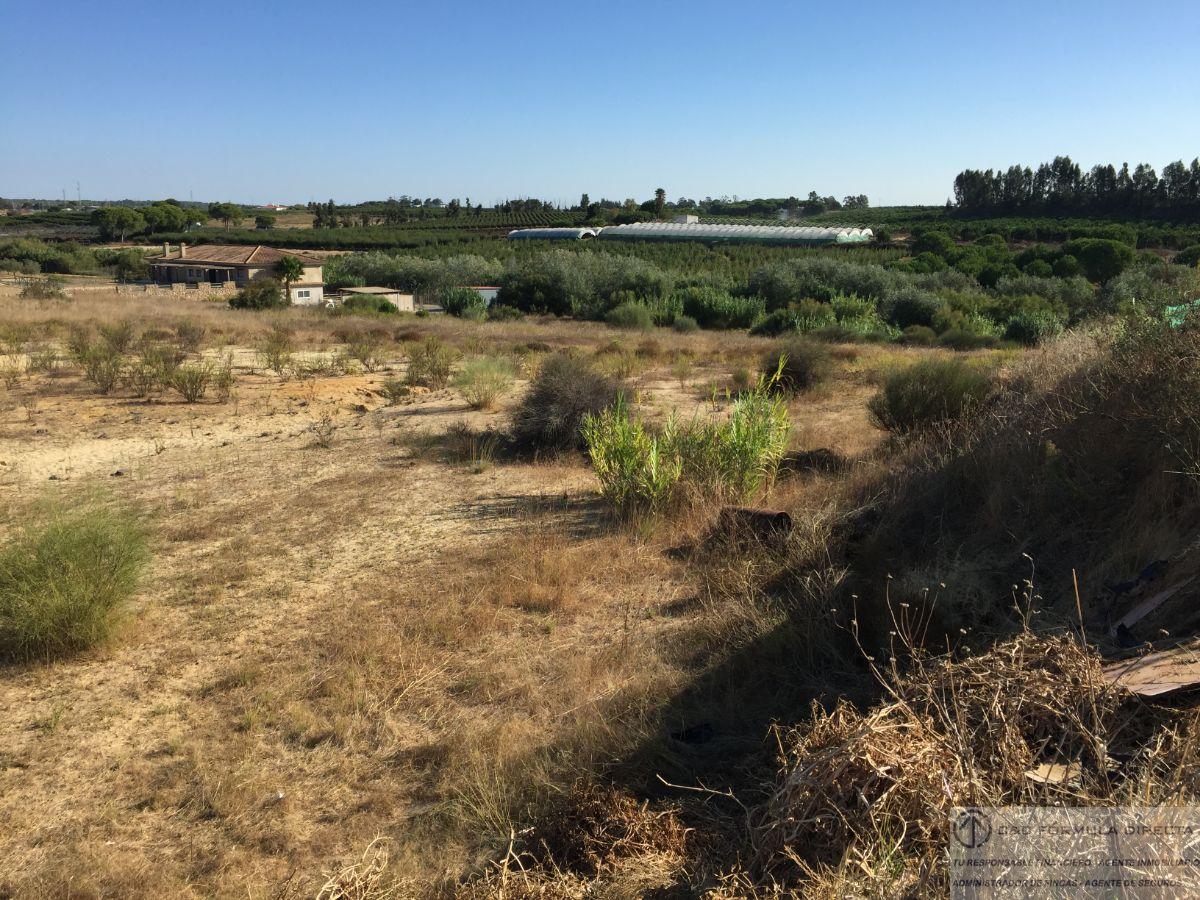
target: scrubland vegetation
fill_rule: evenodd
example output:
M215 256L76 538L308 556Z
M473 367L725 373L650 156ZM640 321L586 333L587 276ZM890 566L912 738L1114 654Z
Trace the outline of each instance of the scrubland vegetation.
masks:
M1132 651L1111 635L1123 601L1110 587L1193 546L1200 513L1200 333L1194 322L1200 279L1186 252L1146 252L1138 232L1067 225L1037 244L1011 222L977 234L938 220L871 249L806 251L759 247L429 245L418 254L352 253L328 262L331 282L385 284L440 300L449 315L427 317L349 306L333 311L91 295L71 287L0 293L0 487L8 493L0 557L1 761L0 893L23 895L468 897L481 896L919 896L943 890L946 810L959 803L1193 801L1197 715L1190 701L1148 705L1102 678L1102 658ZM1186 605L1135 634L1137 644L1190 634L1197 626ZM1070 767L1071 783L1034 782L1026 773L1044 762ZM461 284L499 284L492 308Z

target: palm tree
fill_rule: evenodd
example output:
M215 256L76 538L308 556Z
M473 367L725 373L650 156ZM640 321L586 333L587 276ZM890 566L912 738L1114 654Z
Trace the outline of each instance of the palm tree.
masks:
M277 263L275 267L275 273L284 284L286 297L289 304L291 303L291 283L303 277L303 264L296 256L284 255Z

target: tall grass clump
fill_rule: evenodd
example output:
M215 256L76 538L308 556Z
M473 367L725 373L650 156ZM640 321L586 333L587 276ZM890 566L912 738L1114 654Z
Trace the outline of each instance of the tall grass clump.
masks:
M889 431L905 433L958 420L980 406L991 390L992 380L988 373L965 361L956 359L927 359L895 372L888 376L881 389L867 404L874 424Z
M52 658L83 650L104 640L109 634L118 613L135 589L146 557L142 533L131 514L94 505L70 512L55 512L47 522L28 526L11 539L0 554L0 659L21 660Z
M657 435L631 414L624 399L602 413L584 418L583 434L604 495L622 515L657 512L680 502L751 499L772 482L787 446L790 426L784 399L772 393L774 377L761 378L756 388L737 399L728 420L713 419L681 424L672 417Z
M702 498L716 495L719 499L744 500L752 498L772 482L787 448L790 426L785 400L772 394L773 382L773 378L762 377L754 389L742 394L737 400L728 421L709 420L674 429L669 445L681 460L681 482L691 495Z
M515 378L515 367L511 360L503 357L489 356L478 356L467 360L462 369L454 378L454 385L462 394L470 406L475 409L489 409L494 406L498 398L511 387Z
M588 453L601 485L601 494L622 514L653 512L667 505L683 469L678 455L670 451L671 437L653 435L641 421L631 416L623 394L614 406L596 415L587 415L582 422L582 434L588 448Z
M599 414L615 404L622 392L621 380L601 372L581 358L559 353L549 356L543 361L523 398L513 412L509 434L512 444L520 451L557 453L586 448L582 435L582 423L586 416Z

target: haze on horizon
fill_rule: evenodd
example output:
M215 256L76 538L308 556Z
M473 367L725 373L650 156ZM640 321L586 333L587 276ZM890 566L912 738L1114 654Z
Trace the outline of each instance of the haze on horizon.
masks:
M675 197L868 194L873 205L945 202L959 170L1038 163L1066 153L1086 169L1097 162L1164 164L1200 154L1200 19L1191 3L1169 0L1142 16L1115 2L1013 3L998 11L944 1L905 6L866 1L849 7L764 0L734 7L713 1L558 5L536 0L514 10L482 2L380 6L353 2L334 7L305 0L281 8L240 4L85 3L6 0L0 37L0 196L50 199L80 192L88 199L184 199L290 203L331 198L344 204L405 194L490 203L530 195L571 205L580 196L647 199L659 185Z

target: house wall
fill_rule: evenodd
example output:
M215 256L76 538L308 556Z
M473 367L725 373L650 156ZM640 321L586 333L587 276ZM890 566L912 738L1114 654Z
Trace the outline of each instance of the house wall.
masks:
M207 267L199 263L189 265L185 259L182 264L156 265L152 266L152 277L156 282L183 283L208 280L203 273ZM239 286L249 281L275 277L274 266L236 266L230 276ZM299 282L320 285L323 281L323 266L305 266ZM189 269L201 272L200 278L188 278Z
M289 299L292 305L303 306L319 306L324 304L323 284L313 284L294 286L291 290Z

